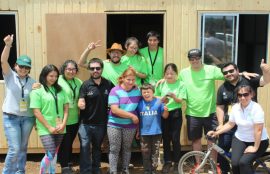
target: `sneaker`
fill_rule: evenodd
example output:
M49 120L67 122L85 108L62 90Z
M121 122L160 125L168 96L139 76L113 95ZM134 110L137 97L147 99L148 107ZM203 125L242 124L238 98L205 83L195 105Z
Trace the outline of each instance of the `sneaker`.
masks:
M122 170L121 174L130 174L129 169L122 169Z
M170 163L166 163L163 165L162 172L164 174L170 173L170 169L172 166L173 165L169 162Z
M61 173L64 174L74 174L74 172L68 167L64 167L61 169Z
M219 164L217 164L217 174L222 174L222 172Z
M195 164L193 168L192 168L190 173L192 174L196 174L195 173L196 168L200 165L199 164Z
M175 162L173 166L173 172L176 174L178 174L178 163Z

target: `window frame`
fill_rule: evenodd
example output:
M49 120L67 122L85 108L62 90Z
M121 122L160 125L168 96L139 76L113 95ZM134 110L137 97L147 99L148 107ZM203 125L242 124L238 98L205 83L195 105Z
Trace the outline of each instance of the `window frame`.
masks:
M18 11L1 11L0 9L0 15L14 15L15 21L15 32L17 33L11 33L9 34L14 34L16 38L16 51L17 57L15 57L16 60L19 54L19 38L18 34L19 36L18 27ZM4 83L4 79L0 79L0 83ZM0 38L1 41L2 39L2 42L4 38ZM9 66L12 68L14 68L11 65ZM1 72L2 74L2 71Z
M237 17L236 20L236 33L235 38L236 36L235 47L235 53L233 61L236 65L238 61L238 42L239 34L238 36L239 24L239 15L250 14L256 15L263 14L268 15L268 23L266 49L266 62L270 61L269 60L269 52L270 40L269 35L270 37L270 13L266 11L264 12L248 12L230 11L227 12L223 11L199 11L198 14L198 48L201 48L202 50L202 55L204 55L204 50L202 49L204 44L204 39L202 39L200 38L202 37L204 38L204 32L202 36L202 27L203 27L203 32L205 29L205 25L202 26L202 21L201 19L204 17L204 19L203 21L205 21L205 16L209 15L226 16L231 16L235 15ZM204 58L203 56L203 60L204 62Z

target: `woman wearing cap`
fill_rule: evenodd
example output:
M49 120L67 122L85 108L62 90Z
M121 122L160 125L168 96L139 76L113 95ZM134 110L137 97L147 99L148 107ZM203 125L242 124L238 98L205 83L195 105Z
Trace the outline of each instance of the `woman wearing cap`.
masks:
M8 145L8 150L7 155L5 159L5 165L3 169L2 174L25 173L26 155L27 151L28 140L35 121L35 118L32 111L29 108L29 94L32 88L32 84L36 81L29 76L31 65L31 59L25 55L18 58L14 67L15 71L12 70L8 62L8 60L13 41L13 35L8 35L4 38L5 46L1 56L1 61L2 71L5 83L6 89L6 94L2 109L3 111L3 124L4 130Z
M126 54L121 58L121 62L125 63L126 64L134 69L136 73L136 84L139 86L143 85L142 84L142 80L147 78L148 74L148 67L147 63L148 63L144 57L142 57L138 50L139 50L139 42L137 38L133 37L130 37L126 40L125 47L127 50Z
M59 77L58 84L60 85L67 95L69 99L69 103L68 116L66 128L66 134L65 134L62 142L59 149L58 160L60 163L62 170L61 174L72 174L71 162L72 158L72 148L73 142L77 134L79 125L78 123L79 119L79 111L77 103L78 103L79 91L82 84L81 80L75 77L78 72L78 67L77 63L73 60L66 60L62 66L61 65L60 71L61 75Z

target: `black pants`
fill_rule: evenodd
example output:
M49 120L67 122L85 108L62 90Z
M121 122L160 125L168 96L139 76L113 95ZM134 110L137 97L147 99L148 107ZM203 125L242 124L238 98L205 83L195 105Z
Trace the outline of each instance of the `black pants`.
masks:
M253 174L254 172L253 173L252 163L254 162L256 158L258 158L263 155L267 148L269 144L268 140L265 140L261 141L259 148L256 153L244 153L244 150L249 146L253 146L254 144L254 142L245 142L241 141L234 136L232 142L232 168L233 174Z
M68 163L70 163L72 158L72 148L73 142L77 134L78 130L79 123L75 124L69 125L66 126L66 134L65 134L62 142L59 149L58 157L58 161L63 169L63 167L68 167Z
M165 163L172 162L178 163L180 159L181 150L180 139L180 135L182 123L182 110L180 109L174 109L176 110L169 111L169 117L166 119L162 119L162 136L163 140L164 156L164 161ZM173 149L173 155L171 154L171 150L170 145L172 141Z
M218 146L222 148L226 153L229 153L231 148L232 140L234 136L235 132L237 128L237 126L236 126L230 130L229 131L219 135L218 144ZM226 173L230 172L230 165L228 161L222 156L218 154L218 158L217 158L219 165L220 163L220 167L222 171L222 173L228 174Z

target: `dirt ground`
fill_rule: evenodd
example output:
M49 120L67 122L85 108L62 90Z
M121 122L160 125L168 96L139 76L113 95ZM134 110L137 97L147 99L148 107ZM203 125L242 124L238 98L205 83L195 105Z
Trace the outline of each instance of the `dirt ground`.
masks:
M44 154L29 154L28 157L26 167L26 174L38 174L39 172L40 161L43 157ZM132 153L131 162L134 166L134 168L130 169L130 173L133 174L143 174L143 170L141 154L137 152L136 153ZM103 174L106 174L109 166L108 163L108 158L106 153L104 153L102 157L101 169L102 169ZM77 154L75 154L73 159L74 168L75 170L79 170L78 161L79 163L79 155ZM0 174L2 171L4 163L5 155L0 155ZM57 164L57 171L56 169L57 174L59 174L61 173L61 169L59 164ZM160 162L160 164L158 168L158 172L161 173L162 164Z

